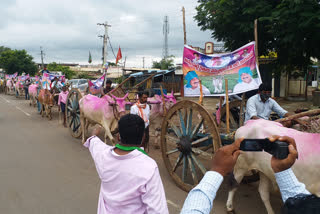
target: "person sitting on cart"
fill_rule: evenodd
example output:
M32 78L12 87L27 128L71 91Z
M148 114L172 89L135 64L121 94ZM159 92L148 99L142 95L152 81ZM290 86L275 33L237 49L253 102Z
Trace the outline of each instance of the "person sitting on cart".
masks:
M107 81L106 79L106 82L105 87L101 88L101 95L103 96L110 92L112 89L113 91L112 82L109 78Z
M65 86L62 87L62 92L59 93L58 101L59 111L61 110L62 114L63 112L64 121L63 123L64 127L68 127L66 125L66 121L65 108L68 95L67 87Z
M270 99L272 87L262 83L259 87L258 92L257 94L249 98L246 105L245 123L249 120L262 119L268 120L272 111L276 112L280 117L288 117L289 115L288 111L284 110L276 101L271 98ZM290 124L283 124L286 126L290 126Z
M145 123L145 132L144 147L145 149L148 148L149 138L149 126L150 110L150 106L147 104L148 92L144 91L138 93L138 102L131 106L130 113L133 114L140 116L144 121Z
M94 129L92 133L92 137L88 138L84 145L89 149L95 164L101 182L97 214L114 213L141 213L168 214L168 208L164 189L158 167L156 162L146 154L146 152L140 148L143 138L145 125L143 120L137 115L128 114L120 118L118 123L119 135L119 141L121 142L114 147L106 144L100 140L97 136L100 132L100 128Z

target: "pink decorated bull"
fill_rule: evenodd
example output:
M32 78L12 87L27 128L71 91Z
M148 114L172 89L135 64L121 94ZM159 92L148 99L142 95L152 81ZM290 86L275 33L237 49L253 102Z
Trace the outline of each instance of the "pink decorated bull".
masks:
M36 102L37 90L39 86L37 85L39 84L31 84L29 87L30 104L30 107L32 104L35 108L36 105Z
M312 193L320 196L320 155L320 134L302 132L292 129L283 127L281 124L276 122L261 119L259 120L251 120L247 122L245 126L240 127L237 131L235 137L236 139L241 137L250 138L265 138L273 135L294 137L299 155L299 159L295 163L292 168L299 181L305 184L307 189ZM238 184L239 184L246 173L252 170L258 170L260 175L259 193L267 210L268 214L272 214L274 213L270 203L269 197L270 187L276 188L277 186L275 179L274 173L271 167L271 155L264 152L243 152L239 157L234 169L234 177ZM233 198L237 188L233 188L229 193L228 200L226 205L228 211L233 211Z
M7 93L12 91L14 88L14 82L12 80L8 79L6 82L6 88L7 92L6 90Z
M160 133L161 129L161 124L164 116L164 105L162 97L158 95L153 96L155 97L148 98L148 103L151 107L150 116L150 133L155 133L151 136L155 137L154 142L155 148L159 148ZM164 95L165 101L165 108L167 112L176 102L176 100L172 91L171 95Z
M19 81L18 80L15 84L15 89L17 93L15 94L18 96L22 96L23 92L23 84Z
M108 137L113 143L114 139L111 133L113 131L117 128L117 122L121 115L125 115L125 105L129 103L125 101L129 94L127 94L122 98L118 98L112 95L112 97L106 95L101 98L94 96L89 94L80 99L79 103L80 107L80 118L82 126L81 125L82 131L82 143L85 143L86 132L88 128L89 124L98 124L105 128L105 143Z

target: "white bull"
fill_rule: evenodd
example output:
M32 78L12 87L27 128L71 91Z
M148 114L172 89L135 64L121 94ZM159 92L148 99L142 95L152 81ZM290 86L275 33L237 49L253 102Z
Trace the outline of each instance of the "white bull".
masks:
M287 136L294 138L296 143L299 156L299 158L292 168L299 181L305 184L307 189L313 194L320 195L320 155L320 134L308 133L301 132L293 129L283 127L280 123L261 119L259 120L251 120L246 123L246 125L238 129L235 136L236 139L241 137L248 138L258 138L260 139L272 136L272 135ZM239 157L234 169L234 177L238 184L240 183L246 173L252 170L258 170L260 175L260 181L258 190L262 200L267 210L268 214L273 214L274 212L271 206L269 198L270 191L270 187L277 188L277 186L274 173L271 167L271 155L264 152L243 152ZM226 206L228 211L233 211L233 197L238 187L234 187L229 193Z
M122 98L118 98L112 95L113 99L110 96L106 95L101 98L89 94L80 99L79 103L80 107L80 118L82 126L81 125L82 131L82 143L85 143L86 132L88 128L89 124L98 124L102 126L105 130L105 143L108 137L114 144L114 139L111 132L116 129L117 125L117 121L119 114L125 113L125 105L128 103L124 100L127 98L128 94L127 94Z

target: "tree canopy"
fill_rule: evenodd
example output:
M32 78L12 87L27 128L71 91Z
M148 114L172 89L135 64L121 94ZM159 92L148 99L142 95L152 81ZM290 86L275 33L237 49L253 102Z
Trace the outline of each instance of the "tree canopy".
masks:
M35 74L37 70L37 66L36 65L33 61L33 57L30 55L24 50L12 50L8 48L1 46L0 49L0 67L4 69L8 74L12 74L16 72L20 75L24 72L33 75Z
M174 67L174 56L169 56L171 57L161 59L160 61L153 61L153 63L152 67L154 68L163 69L161 70L169 69Z
M60 71L64 74L67 79L72 79L75 74L75 72L71 70L68 66L64 66L56 63L57 62L53 62L49 64L48 63L47 69L50 71Z
M251 41L254 41L254 20L258 18L258 47L259 55L268 55L268 52L275 51L278 55L278 61L279 65L287 67L303 67L310 63L310 57L320 58L320 0L314 0L227 0L198 0L199 5L196 8L198 14L194 17L198 24L202 30L208 30L212 31L212 36L219 41L224 42L226 50L234 50Z

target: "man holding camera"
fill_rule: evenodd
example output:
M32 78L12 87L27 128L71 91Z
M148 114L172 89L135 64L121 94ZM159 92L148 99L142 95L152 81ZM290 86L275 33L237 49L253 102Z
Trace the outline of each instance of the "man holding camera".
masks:
M310 194L306 189L304 184L299 182L291 169L295 161L298 157L298 153L296 149L296 145L294 139L284 136L283 137L277 136L273 136L268 139L273 143L278 140L288 143L289 155L284 159L278 159L273 156L271 160L271 166L274 172L283 200L285 203L283 210L283 214L294 214L298 213L313 214L320 213L320 198ZM207 172L199 184L190 191L182 209L181 214L209 214L213 206L213 201L220 186L223 180L223 176L225 176L232 171L240 153L240 144L245 139L241 138L236 140L233 144L220 148L213 157L212 161L211 170Z

